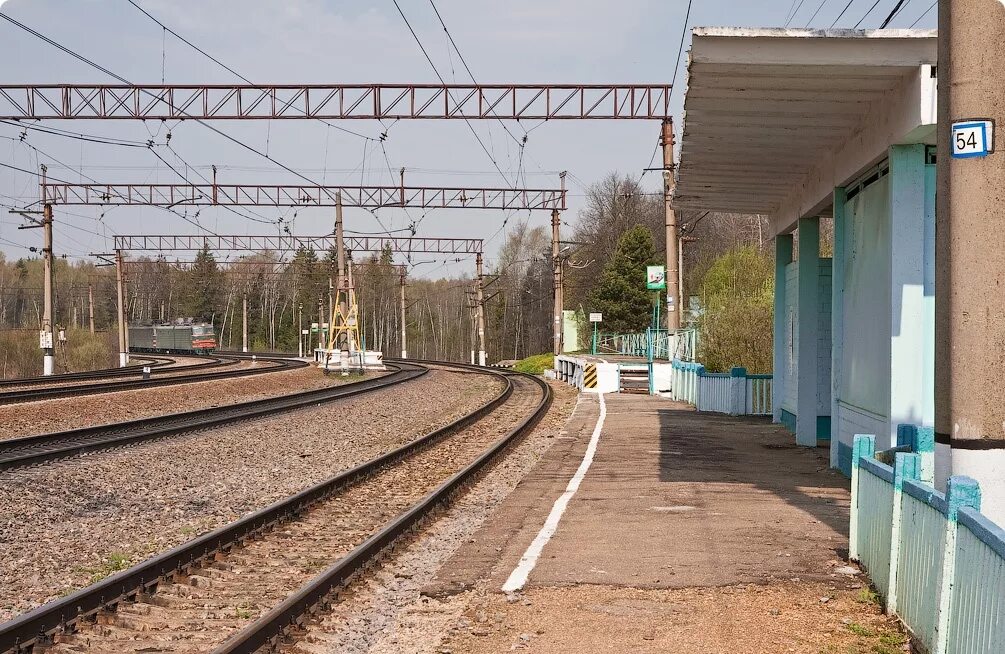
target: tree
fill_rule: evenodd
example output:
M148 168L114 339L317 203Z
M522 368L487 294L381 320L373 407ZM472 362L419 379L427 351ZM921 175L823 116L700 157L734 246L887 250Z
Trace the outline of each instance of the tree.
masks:
M773 289L774 266L771 257L754 246L736 248L719 257L706 272L700 290L703 309L698 321L700 329L699 359L710 371L725 371L734 366L743 366L751 373L772 373Z
M603 312L605 329L616 332L642 331L649 323L653 299L645 287L647 266L655 263L656 253L653 238L649 229L642 225L636 225L623 233L609 262L605 265L599 282L589 295L589 310Z
M219 269L215 258L206 245L202 250L196 254L194 263L188 272L184 306L187 314L197 320L213 321L219 307L223 289L223 274Z

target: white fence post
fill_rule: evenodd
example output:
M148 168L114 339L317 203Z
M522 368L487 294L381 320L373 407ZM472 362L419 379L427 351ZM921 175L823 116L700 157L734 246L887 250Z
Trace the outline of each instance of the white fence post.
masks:
M746 407L746 389L747 381L746 377L747 373L746 369L742 367L733 367L730 372L729 401L728 415L733 416L744 415Z
M933 654L946 654L948 649L948 635L955 575L957 548L958 518L960 508L966 506L979 512L981 496L977 481L969 477L959 475L950 477L947 482L946 500L947 510L947 521L943 560L942 579L939 597L936 643Z
M913 454L898 452L895 456L893 469L894 473L893 487L894 485L889 566L888 589L886 601L886 612L892 616L897 611L897 583L900 551L903 502L903 484L905 479L917 480L919 475L920 459L917 454Z
M852 492L849 531L849 560L859 561L858 542L859 520L859 506L862 500L859 488L860 464L860 459L865 456L874 457L875 449L875 435L856 434L853 440L851 487Z

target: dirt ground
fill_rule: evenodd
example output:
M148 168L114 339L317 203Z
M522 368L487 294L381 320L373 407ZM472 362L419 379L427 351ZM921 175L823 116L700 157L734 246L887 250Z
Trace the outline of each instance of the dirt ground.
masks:
M760 654L792 652L802 654L892 654L905 651L906 638L891 619L883 615L868 589L836 588L821 582L781 582L774 584L661 590L587 585L561 588L533 588L521 596L509 598L497 592L472 592L447 600L446 607L434 599L426 604L429 611L454 613L448 606L456 603L463 607L439 646L431 651L478 654L516 650L552 654L580 654L584 652L613 652L693 654Z

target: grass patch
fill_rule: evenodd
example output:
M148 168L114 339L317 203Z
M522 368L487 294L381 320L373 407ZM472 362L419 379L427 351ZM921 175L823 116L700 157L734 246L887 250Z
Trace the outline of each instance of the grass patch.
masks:
M880 605L880 600L879 595L873 590L867 587L862 589L857 596L856 600L861 603Z
M847 629L853 633L859 636L866 637L870 637L876 634L873 630L863 625L853 622L847 625Z
M526 358L516 363L513 369L520 372L538 375L542 374L545 369L553 368L554 362L554 355L550 353L535 355Z
M95 583L117 572L127 569L130 565L130 557L122 553L111 553L100 565L89 568L81 568L80 571L91 575L90 579L90 583Z

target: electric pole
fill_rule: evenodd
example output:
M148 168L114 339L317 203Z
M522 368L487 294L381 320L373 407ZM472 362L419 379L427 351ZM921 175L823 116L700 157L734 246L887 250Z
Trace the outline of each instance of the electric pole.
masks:
M115 256L117 295L117 319L119 350L120 351L119 358L120 367L126 367L129 362L127 340L127 330L125 320L125 308L124 304L125 294L125 275L123 255L121 250L115 250Z
M304 355L303 323L303 305L302 302L298 304L298 328L297 332L298 336L298 357L303 359Z
M674 136L672 118L663 120L660 144L663 149L663 166L667 267L665 276L666 282L667 302L666 313L668 330L676 330L680 328L679 291L679 278L678 274L679 262L678 252L679 248L677 219L673 204L673 194L675 190L674 159Z
M344 233L342 203L341 193L337 193L336 198L336 247L337 267L336 271L337 289L337 298L339 317L339 321L344 320L348 310L346 267L346 256L344 244ZM337 341L339 332L335 332L336 322L333 317L331 328L336 337L333 349L341 349ZM345 349L349 351L348 338L348 332L346 332L346 345Z
M405 287L406 271L405 266L401 266L399 278L400 284L400 310L401 332L401 359L407 359L406 324L406 304Z
M476 313L477 317L478 355L478 361L480 366L487 366L486 356L485 335L484 308L483 283L483 256L481 252L476 253Z
M94 312L93 284L89 282L88 287L88 309L89 327L91 335L95 333Z
M245 292L242 296L242 351L246 353L249 351L248 342L248 322L247 299L247 293Z
M553 352L556 356L562 353L562 313L563 303L562 274L560 256L560 213L556 208L552 213L551 219L552 231L553 294L554 301L553 308Z
M969 475L980 483L982 513L999 524L1005 523L1005 477L1001 472L1005 463L1005 389L992 381L1000 376L1001 362L1000 346L1005 340L1005 244L995 226L1001 222L1001 202L1005 194L1005 138L1000 132L1005 124L1005 48L1005 11L998 0L943 0L939 2L938 40L938 74L936 258L935 395L935 423L938 469L945 470L946 453L950 451L952 475Z
M53 209L51 204L46 203L43 208L43 218L42 222L43 232L44 299L41 344L44 351L43 368L43 373L46 377L55 373L55 358L53 324L53 260L52 237Z

